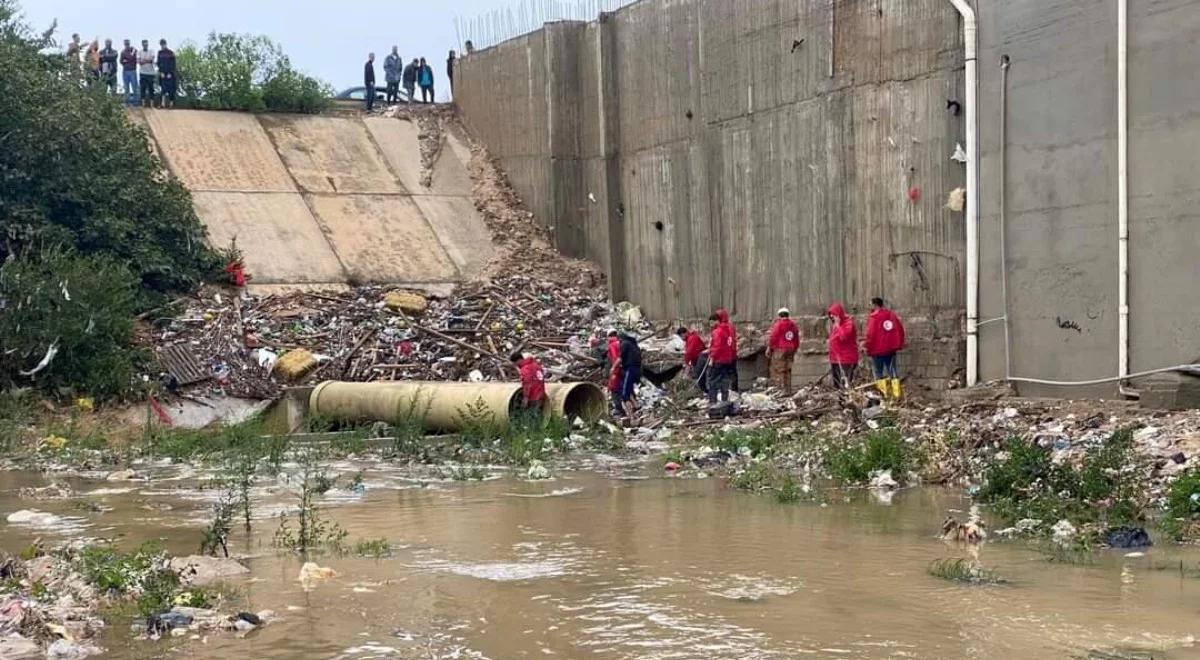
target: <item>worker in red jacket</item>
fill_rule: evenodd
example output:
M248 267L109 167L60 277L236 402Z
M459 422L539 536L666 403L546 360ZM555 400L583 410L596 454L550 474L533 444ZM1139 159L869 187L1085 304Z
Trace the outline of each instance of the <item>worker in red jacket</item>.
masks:
M545 376L542 366L531 354L513 353L511 359L518 367L522 388L522 396L524 408L540 412L546 401Z
M900 318L891 310L886 307L882 298L876 297L872 299L873 309L869 314L866 328L865 349L871 359L877 388L886 397L890 396L897 401L901 398L902 392L896 361L896 353L905 347L905 330Z
M708 390L706 374L707 358L705 342L697 332L685 326L680 326L675 333L684 341L683 365L689 376L706 395Z
M790 311L786 308L780 308L777 313L777 318L771 328L768 341L767 354L770 376L772 383L783 391L789 397L793 392L792 371L795 355L799 347L801 337L799 329L794 321L790 317Z
M828 307L828 316L831 323L828 339L828 348L834 387L841 389L849 389L854 377L858 361L857 332L854 319L846 313L841 303L835 302Z
M620 340L616 329L610 328L607 332L607 357L610 368L610 372L607 384L613 408L614 414L619 417L624 414L620 396L623 374L619 363L620 351Z
M729 392L736 375L737 349L737 333L725 308L718 308L709 318L714 323L711 335L708 358L708 399L711 406L719 400L729 402Z

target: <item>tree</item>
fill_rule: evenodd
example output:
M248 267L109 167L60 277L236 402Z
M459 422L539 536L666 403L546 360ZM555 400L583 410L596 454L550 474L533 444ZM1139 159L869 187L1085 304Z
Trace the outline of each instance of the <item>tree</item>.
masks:
M188 43L179 50L178 57L183 103L190 107L218 110L265 111L316 113L331 107L333 91L329 84L296 71L278 44L264 36L211 33L203 48Z

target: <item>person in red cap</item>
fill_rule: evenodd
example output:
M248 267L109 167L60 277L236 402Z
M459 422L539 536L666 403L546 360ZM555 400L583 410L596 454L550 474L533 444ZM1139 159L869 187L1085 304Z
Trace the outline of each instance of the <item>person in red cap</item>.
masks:
M767 350L770 378L773 384L781 389L788 397L793 393L792 371L795 355L799 347L801 337L799 329L796 324L790 317L790 311L786 308L780 308L777 313L777 318L770 330Z
M708 372L708 399L711 406L719 400L729 402L729 390L736 374L737 348L737 335L728 313L724 308L718 308L709 318L714 324L711 334L707 368Z
M834 301L828 308L828 315L832 324L828 339L828 348L834 387L840 389L849 389L854 377L858 361L857 331L854 320L846 313L842 304Z
M543 368L537 360L530 354L523 354L519 352L512 354L510 359L517 365L522 386L522 397L524 408L540 412L546 401L545 377Z
M871 359L877 388L884 396L899 400L902 394L902 389L896 362L896 354L905 347L905 330L900 318L891 310L886 307L882 298L877 297L872 299L873 309L869 314L866 328L865 349Z

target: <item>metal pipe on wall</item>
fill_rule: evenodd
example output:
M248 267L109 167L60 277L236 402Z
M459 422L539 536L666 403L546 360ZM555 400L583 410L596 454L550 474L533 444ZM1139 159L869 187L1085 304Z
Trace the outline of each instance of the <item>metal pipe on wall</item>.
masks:
M966 250L967 348L966 364L967 376L967 386L974 386L978 381L979 245L978 232L979 220L977 102L978 81L977 74L977 21L975 13L967 0L949 0L963 18L966 108L967 193L966 208Z
M1003 308L1003 329L1005 376L1006 380L1011 379L1011 353L1009 313L1007 283L1007 264L1006 249L1007 233L1006 229L1007 221L1006 205L1007 187L1007 128L1008 106L1007 94L1010 59L1008 55L1002 55L1001 62L1000 142L999 185L1000 255L1001 281L1001 293Z

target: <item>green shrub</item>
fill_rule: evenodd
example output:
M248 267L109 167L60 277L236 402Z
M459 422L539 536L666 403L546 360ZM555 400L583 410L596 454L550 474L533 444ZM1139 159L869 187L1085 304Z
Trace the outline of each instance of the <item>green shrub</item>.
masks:
M750 457L769 457L781 439L780 431L773 427L759 427L757 428L733 428L717 432L706 437L703 442L718 449L724 450L733 455L739 455L743 447L748 449Z
M1006 456L988 466L984 472L984 483L976 496L979 501L988 503L999 516L1010 522L1024 518L1032 518L1050 522L1067 519L1077 526L1089 523L1107 525L1136 524L1142 519L1145 505L1144 476L1132 446L1132 431L1127 429L1115 433L1098 445L1086 451L1078 465L1053 463L1048 451L1025 439L1011 438L1005 444Z
M332 107L333 90L328 84L296 71L277 43L264 36L211 33L204 47L186 43L177 54L181 93L181 104L195 108L219 110L262 111L317 113Z
M1180 539L1190 535L1194 524L1200 514L1200 472L1189 472L1178 477L1170 486L1166 494L1165 510L1162 526L1165 532L1175 539Z
M35 386L54 393L60 388L73 388L98 398L110 398L128 393L133 388L135 372L144 355L132 347L132 322L137 302L137 282L126 268L112 258L80 256L57 248L10 260L0 266L0 336L5 337L5 350L0 352L0 387ZM36 370L49 353L53 354L42 370Z
M825 462L830 476L848 484L858 484L867 482L873 472L890 469L895 479L900 480L911 470L917 467L914 452L904 440L899 430L892 428L869 432L864 437L851 440L849 444L832 450L826 455Z

